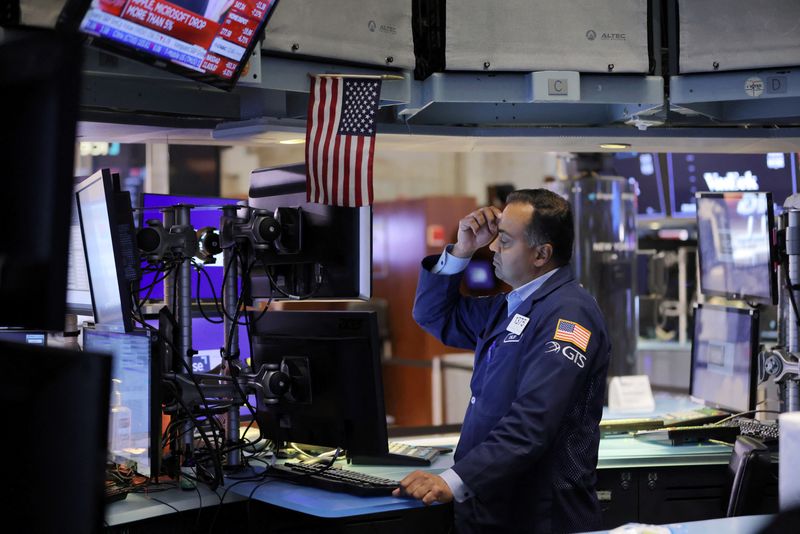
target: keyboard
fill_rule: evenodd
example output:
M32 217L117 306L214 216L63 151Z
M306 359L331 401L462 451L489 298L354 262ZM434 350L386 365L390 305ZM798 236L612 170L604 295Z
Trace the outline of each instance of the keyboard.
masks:
M360 465L389 465L412 466L430 466L433 461L442 453L441 449L435 447L417 446L396 442L390 442L388 448L388 454L375 456L365 456L357 455L350 457L351 464Z
M777 441L779 437L779 427L777 421L768 423L744 417L737 417L723 423L726 426L737 426L743 435L754 437L768 443Z
M740 432L739 426L715 425L699 425L697 426L689 426L673 427L656 430L648 430L636 432L635 438L646 441L669 442L673 445L679 445L691 443L695 443L706 440L713 440L722 441L728 443L734 443Z
M391 494L399 485L398 481L383 478L334 467L329 467L321 463L313 464L286 463L284 464L276 464L269 468L268 474L298 484L336 492L348 493L359 496L386 496Z

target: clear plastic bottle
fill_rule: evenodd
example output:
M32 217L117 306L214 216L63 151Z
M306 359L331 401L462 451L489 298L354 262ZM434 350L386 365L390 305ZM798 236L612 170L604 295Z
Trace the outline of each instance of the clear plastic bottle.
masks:
M131 410L122 404L122 395L119 386L122 382L118 379L112 379L111 410L109 425L109 440L111 452L120 451L131 448Z

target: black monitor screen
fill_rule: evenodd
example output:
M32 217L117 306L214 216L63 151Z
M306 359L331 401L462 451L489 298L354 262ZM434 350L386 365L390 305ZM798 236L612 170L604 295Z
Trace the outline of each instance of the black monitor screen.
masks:
M700 270L700 289L703 294L721 296L731 299L751 300L770 304L775 302L777 298L775 263L775 251L772 245L773 213L770 193L702 193L697 196L698 247Z
M264 435L272 440L344 448L351 455L379 456L388 453L386 424L381 373L377 319L375 312L341 311L276 311L267 313L253 325L253 368L256 372L265 364L274 364L291 377L291 390L275 403L265 402L264 393L258 393L257 420Z
M160 440L160 405L155 396L157 385L153 383L157 367L152 361L150 339L147 331L127 333L84 329L83 346L86 351L112 355L112 371L111 402L109 421L108 449L113 461L117 463L135 463L137 472L147 477L157 473L157 458Z
M795 153L743 154L698 154L676 153L667 155L667 159L672 215L676 217L693 217L695 213L695 193L701 192L750 191L772 192L774 202L781 206L787 197L797 192L796 167Z
M635 180L637 184L637 192L638 214L640 218L662 218L666 216L664 191L662 184L660 163L657 153L614 153L612 160L614 172L619 176Z
M149 220L156 219L163 222L163 215L160 209L179 204L193 205L190 215L190 224L197 230L207 227L212 227L218 230L222 214L221 205L234 205L240 202L236 199L154 194L144 193L143 197L143 206L139 217L140 227ZM223 283L224 273L222 254L217 254L216 262L202 265L209 277L198 273L196 269L192 269L192 280L191 285L193 302L197 297L198 276L200 278L199 299L204 300L211 300L215 297L221 302L222 298L221 291ZM152 284L164 275L159 274L157 278L155 273L143 273L140 284L140 299L157 300L162 300L164 296L164 288L163 283Z
M94 310L94 319L97 324L120 327L127 331L132 330L130 284L126 276L123 255L123 245L116 219L116 210L111 173L106 169L102 169L88 178L77 187L76 195Z
M0 35L0 85L5 103L0 134L0 161L3 185L0 224L6 231L0 245L0 325L37 329L62 330L64 326L70 208L75 149L75 132L79 106L82 45L77 37L46 31L22 31L4 27Z
M755 400L755 363L757 348L758 315L755 310L702 305L695 309L690 382L690 393L692 397L710 406L738 413L753 409Z
M44 346L46 345L47 333L43 331L12 330L10 329L0 329L0 341L4 341L21 343Z
M228 90L234 87L259 39L264 28L275 7L277 0L134 0L93 0L86 11L87 0L71 0L62 14L60 23L66 27L75 28L90 36L94 44L121 54Z
M293 300L297 297L321 299L352 299L369 300L371 293L372 259L371 206L357 208L330 206L306 201L306 174L305 163L287 166L256 170L251 173L249 204L252 208L264 209L273 214L277 208L301 208L300 250L296 253L282 253L273 247L255 253L260 265L251 272L253 297ZM272 280L267 277L262 267L266 267Z
M2 471L8 482L0 492L3 505L3 519L17 525L25 532L102 532L104 512L103 489L106 463L107 417L109 407L110 361L106 355L0 341L0 351L6 363L0 376L0 403L3 407L4 438L0 450L6 461Z

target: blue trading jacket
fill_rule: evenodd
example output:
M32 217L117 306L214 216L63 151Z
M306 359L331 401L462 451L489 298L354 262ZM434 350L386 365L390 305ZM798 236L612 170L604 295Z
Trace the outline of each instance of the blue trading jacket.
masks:
M508 317L505 295L479 298L464 297L458 293L462 275L439 275L428 272L438 258L432 256L423 261L413 313L418 324L446 345L475 351L474 370L470 385L472 393L455 456L454 470L476 496L456 505L456 522L467 520L476 531L547 532L585 531L600 528L600 511L595 492L599 431L610 351L610 344L603 318L594 298L577 283L568 265L560 269ZM517 313L531 319L519 336L506 329Z

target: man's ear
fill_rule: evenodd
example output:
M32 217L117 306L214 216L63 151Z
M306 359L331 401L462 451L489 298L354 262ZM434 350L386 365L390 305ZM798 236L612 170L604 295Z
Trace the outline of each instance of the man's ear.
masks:
M545 244L538 246L533 259L533 265L538 268L539 268L549 263L553 256L553 249L552 244L546 242Z

